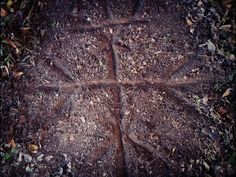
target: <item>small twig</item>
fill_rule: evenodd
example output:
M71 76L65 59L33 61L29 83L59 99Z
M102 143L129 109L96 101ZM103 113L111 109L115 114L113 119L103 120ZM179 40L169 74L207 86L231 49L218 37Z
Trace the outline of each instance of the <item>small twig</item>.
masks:
M33 0L32 5L27 16L26 17L23 23L23 24L28 20L30 19L31 14L32 14L35 2L35 0Z

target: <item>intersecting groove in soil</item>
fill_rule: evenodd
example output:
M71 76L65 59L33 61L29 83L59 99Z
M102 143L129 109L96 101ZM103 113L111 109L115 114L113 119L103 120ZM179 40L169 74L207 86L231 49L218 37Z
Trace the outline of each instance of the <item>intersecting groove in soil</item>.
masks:
M98 24L89 25L85 25L75 28L76 27L72 27L68 30L75 32L80 32L89 31L87 32L96 31L98 29L102 29L106 27L112 27L121 25L126 26L131 25L129 24L134 24L147 23L151 21L150 19L144 19L137 17L132 17L128 19L126 18L116 19L112 20L108 19L102 21Z
M106 4L105 2L107 16L110 20L113 20L115 18L110 8L110 4L109 6L110 2L109 0L106 0Z
M126 159L124 146L123 139L123 134L122 129L123 129L121 121L122 121L123 117L122 107L121 88L120 86L117 86L115 91L114 96L115 107L116 107L118 111L116 113L116 129L117 129L116 133L118 137L120 146L120 153L121 159L120 157L119 161L121 165L121 170L119 170L121 174L118 175L126 177L128 175L126 170L127 166L126 165Z
M145 1L146 0L137 0L134 7L133 14L132 15L134 16L138 16L140 14L141 10L143 10L144 5Z
M116 59L113 43L114 43L113 40L113 36L110 38L112 38L109 43L109 50L108 65L108 76L110 79L117 80L117 72Z
M199 82L213 84L218 82L218 80L201 79L197 80L181 81L168 81L160 79L144 80L122 81L118 81L111 79L107 80L99 80L87 81L83 81L76 83L66 83L60 84L52 83L36 85L27 87L27 90L31 91L35 91L35 90L48 92L53 91L62 91L66 93L73 93L74 90L81 87L86 88L101 87L105 88L107 87L111 87L119 85L122 87L131 87L136 86L140 87L161 86L171 87L173 89L190 86L191 85L195 85Z
M136 51L138 45L144 48L150 45L155 52L159 49L155 47L161 45L160 50L165 44L159 44L163 42L153 38L151 42L151 35L144 35L152 28L164 35L165 31L162 32L154 18L159 18L159 16L141 18L140 16L145 9L145 0L129 1L133 3L132 8L129 8L129 17L117 17L110 4L110 0L106 0L104 9L106 18L98 19L99 23L84 23L66 28L68 33L75 32L79 37L89 36L81 42L78 37L78 48L88 39L93 38L91 44L97 46L84 52L91 55L97 62L99 59L98 53L103 51L105 62L101 64L106 68L106 77L102 78L96 76L89 80L85 77L76 82L74 76L66 64L62 59L47 60L49 67L60 76L65 78L69 81L51 82L40 84L29 85L26 89L29 93L34 92L39 92L38 97L44 95L43 99L47 98L47 94L52 96L52 100L60 99L63 94L66 95L63 99L50 105L48 99L45 103L51 106L48 110L53 119L58 116L62 119L64 115L59 115L67 112L70 117L71 107L75 108L75 120L64 120L66 125L70 121L70 129L74 128L72 121L77 121L82 125L86 125L87 121L79 116L88 116L90 120L98 124L103 128L108 131L110 137L106 137L103 143L97 145L98 149L96 152L88 152L92 165L114 152L111 156L115 158L118 166L115 167L115 176L125 177L138 175L132 171L132 160L136 160L135 163L140 163L141 169L145 168L145 164L150 163L157 172L162 166L164 176L168 176L169 170L172 170L171 161L170 156L164 150L160 152L156 144L156 140L149 140L145 133L149 134L149 130L154 129L153 136L160 136L164 139L176 140L164 135L162 131L171 132L176 136L183 131L172 127L171 121L173 119L185 124L188 129L197 128L198 122L203 121L204 116L200 116L199 120L194 120L196 117L195 105L188 98L188 89L194 90L198 83L210 83L217 82L209 76L205 78L201 77L193 77L189 76L189 70L191 73L191 65L196 61L184 59L178 62L174 56L173 58L174 62L170 65L167 60L172 57L171 52L167 53L167 57L151 56L150 60L146 59L146 55L141 55L143 51ZM130 69L138 65L143 66L149 65L161 72L157 74L147 68L147 71L155 76L151 78L146 74L136 77L132 77L126 80L118 75L134 72ZM128 63L126 59L127 64L123 66L120 58L118 48L125 50L134 64ZM126 41L124 34L143 37L139 45L136 40ZM77 151L86 151L94 145L87 145ZM117 33L121 33L119 29L124 27L128 31L120 36ZM40 100L38 108L45 108L43 100ZM98 68L98 65L88 62L91 68ZM154 65L151 61L160 61L161 65ZM57 105L55 111L58 115L54 114L50 109ZM147 161L142 162L141 156L146 155ZM170 145L157 144L162 149ZM132 24L137 24L140 29L132 28ZM114 147L115 151L109 152L109 147ZM71 151L72 147L70 148L65 142L65 147ZM102 91L91 92L92 88ZM84 72L89 72L86 64ZM82 61L88 61L86 55ZM56 125L58 120L54 119L54 123ZM98 136L104 136L99 131ZM82 90L86 90L86 92L78 93ZM75 96L82 95L82 99ZM175 28L175 25L166 28ZM164 116L171 117L165 120ZM105 110L97 110L103 107ZM161 171L157 173L163 176ZM145 64L141 63L144 58ZM156 126L157 122L162 125ZM179 138L175 143L178 145ZM153 20L150 24L149 18ZM167 19L166 25L169 21L173 21ZM171 36L164 36L171 39ZM142 33L142 28L146 29ZM99 46L95 43L99 41ZM96 102L99 98L101 102ZM103 115L109 113L107 117ZM135 149L133 154L133 150L128 147ZM93 35L87 32L93 32ZM98 111L100 114L96 115ZM188 117L186 121L186 114ZM59 95L54 97L55 94Z

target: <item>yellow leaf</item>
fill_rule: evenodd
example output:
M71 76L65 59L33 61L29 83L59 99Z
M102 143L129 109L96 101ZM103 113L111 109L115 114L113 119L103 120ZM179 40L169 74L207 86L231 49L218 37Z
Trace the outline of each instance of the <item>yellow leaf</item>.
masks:
M33 144L29 144L28 149L31 153L37 153L38 151L38 146Z
M6 4L6 5L8 8L12 6L14 3L12 0L8 0Z

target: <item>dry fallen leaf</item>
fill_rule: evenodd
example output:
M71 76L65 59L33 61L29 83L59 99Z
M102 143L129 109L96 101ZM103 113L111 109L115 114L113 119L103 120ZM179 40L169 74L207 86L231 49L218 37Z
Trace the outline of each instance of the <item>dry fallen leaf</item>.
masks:
M6 4L6 5L8 8L12 6L14 3L12 0L8 0Z
M203 104L206 105L208 104L208 96L207 95L203 97Z
M40 33L41 37L45 37L44 36L46 32L46 30L42 29L41 28Z
M9 76L9 71L7 66L0 66L0 69L5 69L2 71L5 71L3 76ZM6 73L6 74L5 75L5 73Z
M8 15L8 11L1 7L0 16L2 17L6 17Z
M20 52L18 48L13 41L7 38L4 40L11 46L16 49L16 54L18 54Z
M222 106L220 107L219 107L217 111L221 116L227 114L228 113L227 109L226 109Z
M23 32L27 31L31 29L31 27L21 27L21 29Z
M193 24L193 22L187 18L186 17L186 21L189 26L192 26Z
M229 25L223 25L218 28L221 30L228 31L232 31L230 29L232 25L228 24Z
M232 61L235 61L236 59L235 55L234 54L230 54L229 57L226 58Z
M232 88L227 88L223 95L222 94L222 98L229 96L232 90Z
M11 148L15 148L16 147L16 143L15 143L14 139L11 139L9 143L9 146L10 144Z
M29 144L28 149L31 153L37 153L39 148L38 147L38 146L33 144Z
M14 72L13 70L13 77L15 78L19 78L22 74L23 76L23 72Z
M210 168L210 166L206 163L208 162L203 161L204 168L205 167L208 171Z

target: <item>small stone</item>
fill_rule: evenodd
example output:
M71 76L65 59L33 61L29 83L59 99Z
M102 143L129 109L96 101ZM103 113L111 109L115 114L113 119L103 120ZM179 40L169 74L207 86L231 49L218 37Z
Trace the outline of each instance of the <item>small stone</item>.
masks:
M90 16L89 18L88 16L87 21L89 21L90 23L91 19Z
M194 34L192 33L194 33L194 28L190 28L190 33Z
M234 61L236 60L235 57L235 55L234 54L230 54L229 59L229 60Z
M203 163L204 167L208 170L210 169L210 167L204 160Z
M47 156L46 155L45 160L48 162L54 157L51 155Z
M42 154L38 156L37 159L38 162L41 162L43 159L44 154Z
M203 4L204 3L200 0L197 5L198 6L202 6Z
M23 155L20 151L18 158L18 162L22 162L22 159Z
M208 39L207 46L209 51L214 52L216 49L216 47L214 43L209 40Z
M70 141L74 141L75 140L75 136L74 135L70 135L69 138Z
M180 60L184 58L184 56L182 55L178 55L177 59Z
M86 121L84 117L80 117L80 120L83 122L81 123L86 123Z
M125 113L124 113L126 116L130 114L130 111L125 111Z
M113 33L113 29L111 28L109 28L109 32L112 34Z
M74 7L76 8L73 8L72 12L73 14L77 14L78 10L78 7Z
M24 158L24 161L27 163L31 163L33 159L32 158L29 154L22 154Z
M59 167L57 174L60 175L64 174L63 173L63 168L61 167Z

